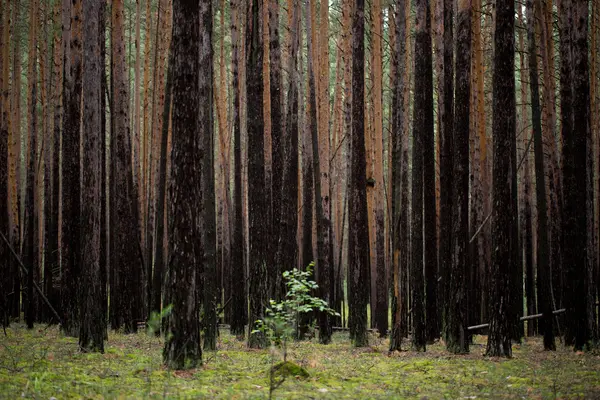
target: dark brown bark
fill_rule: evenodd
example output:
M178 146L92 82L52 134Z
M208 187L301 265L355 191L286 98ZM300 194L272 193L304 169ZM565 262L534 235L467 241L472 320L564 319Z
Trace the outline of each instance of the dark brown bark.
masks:
M395 37L393 61L395 71L392 107L392 122L393 148L391 172L393 192L392 197L392 220L393 272L394 291L392 305L392 332L390 336L390 351L401 350L402 334L402 319L401 314L402 304L406 302L406 295L401 278L401 270L406 267L400 261L403 251L401 247L401 240L402 222L406 225L406 220L401 220L407 205L402 202L402 174L404 122L404 85L409 84L404 81L404 71L400 67L405 64L406 51L405 46L406 27L405 0L397 0L395 6Z
M281 143L284 157L282 185L281 189L280 230L280 240L278 248L277 262L283 270L288 270L293 268L297 265L298 251L297 245L298 217L298 172L299 168L298 161L298 131L299 127L298 120L299 105L298 92L298 56L300 28L300 9L298 0L293 0L293 8L287 12L291 13L292 26L290 28L291 42L290 53L288 61L288 70L290 75L289 82L286 130ZM282 292L284 288L280 277L278 276L276 287ZM275 151L272 159L275 163Z
M104 135L101 134L101 71L100 42L98 36L100 32L99 25L100 0L86 0L83 5L83 56L85 60L82 77L83 90L82 94L84 107L82 118L82 161L85 166L82 171L81 189L80 234L81 254L80 315L79 348L83 351L104 352L104 338L106 330L101 284L100 250L101 198L101 142Z
M446 317L446 346L449 351L455 353L465 353L469 351L466 327L468 323L467 312L467 304L468 294L467 281L469 274L469 220L469 163L470 91L471 78L470 74L471 62L471 0L458 0L457 27L456 80L455 84L456 92L456 98L453 133L453 144L454 160L453 173L452 220L453 224L452 235L452 255L447 294L448 307Z
M217 281L216 248L216 224L215 191L214 151L213 86L212 15L211 0L202 0L200 4L200 44L199 75L200 105L198 117L201 131L198 146L202 155L202 193L203 209L202 220L199 225L202 229L202 261L204 276L203 323L204 337L204 350L216 350L217 328Z
M423 152L423 182L424 254L425 280L425 337L427 342L431 343L440 337L440 330L438 320L437 283L438 277L438 263L436 205L435 161L436 161L434 139L433 81L430 3L430 1L425 2L427 8L424 31L422 36L417 36L423 40L422 57L422 63L417 69L419 77L423 77L423 130L422 134ZM416 60L420 59L419 53L416 53Z
M111 289L111 300L116 302L115 314L111 317L113 330L122 327L126 333L137 332L137 322L143 319L142 312L142 264L139 250L137 246L138 240L137 194L134 190L131 154L131 139L129 117L129 87L127 76L124 29L124 1L117 0L112 3L112 55L111 59L112 79L112 146L113 187L114 193L111 204L111 224L112 228L111 265L116 285Z
M99 32L98 38L100 49L101 83L100 90L100 114L101 118L100 127L101 165L100 178L101 182L100 191L101 214L100 221L100 260L101 294L103 310L102 311L103 318L107 319L108 313L108 276L109 222L107 216L108 211L106 194L107 190L107 166L106 159L108 154L106 129L107 87L108 86L106 68L106 38L107 0L100 0L99 15L99 22L98 26ZM104 330L104 339L108 340L107 327L105 323ZM58 194L58 187L55 192Z
M28 329L32 329L36 318L36 311L37 293L34 293L34 282L39 281L39 264L40 260L37 243L38 226L37 221L38 216L37 197L37 143L38 129L37 106L38 79L37 70L37 32L36 28L38 20L38 2L34 0L30 6L30 19L28 65L28 94L27 113L28 117L27 164L24 223L23 244L23 261L28 269L27 284L25 318Z
M588 0L580 0L569 2L561 0L563 7L571 6L573 10L565 10L565 16L561 15L561 53L571 50L571 73L568 66L563 64L561 71L561 108L563 102L572 101L572 120L568 122L569 114L563 114L563 125L571 123L570 129L563 128L563 165L564 199L563 232L564 232L563 267L565 274L565 307L567 311L567 323L565 337L565 343L574 345L575 350L582 350L589 340L589 331L587 309L588 298L587 293L588 276L587 255L587 212L586 201L587 169L586 162L588 139L590 134L589 119L589 101L590 97L589 84L588 49ZM563 35L572 35L572 44L563 49ZM570 98L565 87L566 98L562 97L563 87L568 85L572 91Z
M413 120L414 128L412 182L411 254L411 287L412 295L411 300L413 329L412 346L417 351L425 351L426 345L426 318L424 276L423 272L425 255L423 243L424 235L423 225L424 219L424 157L427 150L425 146L429 141L428 135L433 135L433 114L432 91L430 17L428 0L420 0L416 2L415 45L415 71L423 71L415 77Z
M62 33L68 37L69 45L65 52L64 106L62 153L62 216L61 264L63 269L61 279L61 305L63 324L62 329L68 336L76 336L79 332L79 308L77 299L80 263L79 239L80 235L79 217L80 203L80 153L79 149L80 137L82 74L81 11L82 5L80 0L72 0L70 23L62 28L68 31Z
M490 283L491 292L490 305L490 326L486 352L488 356L512 357L511 336L512 319L510 305L511 288L510 283L511 271L516 268L511 251L511 240L513 215L511 215L513 170L511 164L511 146L515 139L515 121L516 115L514 65L514 0L499 0L496 5L496 24L494 34L494 43L495 49L493 67L493 123L492 127L494 140L493 185L492 195L493 199L492 230L492 267Z
M11 186L14 191L13 198L14 203L10 215L10 242L16 250L21 247L20 227L22 226L20 219L21 196L20 191L21 162L20 164L21 146L20 100L21 91L12 91L11 112L12 125L11 128L11 146L14 142L14 182L11 182ZM11 78L14 87L21 87L21 50L19 45L21 42L20 16L21 0L14 0L12 12L13 30L12 38L13 40L13 57L12 61L13 65ZM11 282L11 294L8 299L10 316L15 320L19 322L21 313L21 296L19 295L22 287L20 273L20 268L16 260L11 260L9 278Z
M200 253L198 243L201 233L197 224L202 208L197 206L202 203L201 166L201 156L198 146L201 132L198 122L200 103L199 80L199 24L200 10L198 1L188 0L175 0L173 6L173 34L172 38L173 64L173 106L172 163L169 190L169 245L168 286L169 302L173 304L173 310L168 319L165 345L163 351L163 361L169 368L180 369L194 368L202 363L202 351L200 341L199 311L197 293L198 265Z
M284 151L283 140L284 125L281 68L281 50L279 36L279 2L275 0L269 0L269 33L270 97L272 152L272 175L271 186L273 223L272 227L271 246L275 252L282 235L279 224L282 206L283 196L287 195L282 192L284 163ZM286 267L276 260L273 264L274 275L270 281L271 286L270 291L272 297L276 299L282 298L284 294L281 285L277 285L278 278Z
M248 302L246 284L246 271L244 261L244 253L245 247L242 196L242 179L241 126L239 70L240 56L238 51L239 45L239 32L240 10L244 10L240 6L240 0L231 0L232 73L232 80L233 102L232 111L234 146L234 180L233 201L234 205L233 216L233 228L231 262L232 269L231 274L232 309L231 322L231 333L237 336L243 336L247 319Z
M4 81L5 77L4 71L10 61L6 57L8 54L4 47L8 43L5 36L8 32L8 29L4 29L9 20L8 16L10 11L9 3L0 0L0 42L4 48L0 52L0 91L2 91L0 101L0 158L3 162L0 162L0 233L5 234L8 230L9 226L8 187L8 121L8 102L4 100L7 95L6 90L8 83ZM4 327L8 326L9 321L8 300L9 287L10 279L5 279L11 276L10 271L10 254L4 243L0 247L0 273L4 277L0 282L0 324Z
M348 268L349 294L349 307L351 336L355 347L362 347L368 345L367 329L367 312L366 308L369 301L369 244L367 214L366 179L365 119L364 100L364 60L365 4L364 0L356 0L352 26L352 46L353 50L352 65L352 122L351 145L351 163L349 191L349 234L348 255L349 263Z
M329 221L324 217L323 200L323 196L329 196L321 192L321 170L319 148L319 134L327 134L329 133L318 132L317 117L317 101L315 70L315 62L312 56L314 52L312 41L308 40L308 53L309 107L309 126L312 148L312 166L314 190L314 201L316 220L317 244L317 280L319 285L320 297L324 300L330 302L330 275L332 266L329 254L328 242L329 236ZM323 344L328 344L331 340L332 329L330 317L327 313L319 313L319 341ZM311 24L311 18L307 18L306 23L307 35L312 31Z
M163 288L164 272L167 261L168 252L164 244L165 231L164 220L167 180L167 158L169 127L171 113L172 93L172 87L174 71L173 56L174 52L171 50L169 53L165 91L165 98L161 131L161 137L158 187L156 217L156 240L157 244L156 249L155 262L153 274L153 285L152 294L151 311L159 313L161 311Z
M454 61L453 22L454 0L443 0L444 7L443 16L444 21L443 44L444 72L442 117L440 140L441 153L440 158L440 232L439 255L439 266L441 278L440 294L442 306L442 335L445 339L447 332L446 321L449 304L447 296L449 285L450 270L452 261L452 207L453 176L452 172L454 163L453 132L454 104Z
M263 107L263 82L262 75L263 51L262 32L260 31L261 1L257 0L249 0L246 15L246 90L248 145L248 187L250 248L249 261L249 271L250 331L254 330L256 321L263 318L264 312L267 305L267 268L266 241L268 241L265 221L266 209L264 185L265 181L264 132ZM266 344L266 337L261 333L250 334L248 345L253 348L263 348Z
M527 0L527 6L528 36L530 85L531 91L531 106L534 141L536 200L537 210L537 262L536 268L537 276L537 290L538 308L544 314L539 328L544 334L544 350L555 350L553 323L551 291L551 280L549 256L547 205L543 145L542 136L541 113L539 94L537 56L531 56L536 54L534 15L534 0ZM541 4L539 1L535 1L535 7L539 9ZM532 312L528 310L529 315Z

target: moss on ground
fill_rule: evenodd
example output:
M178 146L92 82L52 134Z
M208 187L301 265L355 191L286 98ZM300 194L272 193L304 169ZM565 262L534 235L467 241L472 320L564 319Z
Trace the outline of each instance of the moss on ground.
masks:
M575 353L569 349L561 348L555 352L543 352L539 338L528 339L521 345L514 345L514 358L510 360L483 358L486 337L477 337L469 355L455 356L446 352L441 344L430 345L426 353L404 352L387 354L387 341L371 337L371 346L363 349L352 348L346 334L336 333L332 344L325 346L312 341L291 344L287 358L304 369L311 375L305 379L288 378L275 393L276 398L378 399L389 398L600 398L600 355L596 353ZM105 354L84 354L79 352L76 339L63 337L56 327L37 326L31 332L16 324L7 330L8 336L0 335L0 398L14 399L19 398L63 399L80 398L98 399L111 398L189 398L262 399L268 396L268 373L273 364L269 350L248 350L243 343L223 331L218 343L219 352L204 353L204 366L188 371L168 371L161 364L162 340L146 334L126 335L110 332Z

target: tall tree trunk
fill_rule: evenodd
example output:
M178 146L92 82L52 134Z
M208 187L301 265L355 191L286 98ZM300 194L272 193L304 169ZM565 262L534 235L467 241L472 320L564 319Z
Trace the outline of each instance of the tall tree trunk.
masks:
M204 350L216 350L217 328L217 314L216 309L217 301L216 228L214 155L213 82L212 19L211 1L205 0L200 3L200 31L199 88L200 94L199 123L203 132L197 145L203 155L201 168L202 174L202 195L203 207L202 222L198 225L202 227L202 261L204 273L204 295L203 308Z
M36 240L38 231L37 227L38 209L36 201L37 197L37 139L38 133L37 100L38 83L37 70L37 46L38 4L37 0L30 3L28 66L28 132L28 145L26 185L24 232L24 262L28 269L27 284L27 307L25 311L25 318L28 328L32 329L35 320L37 293L34 295L33 283L39 279L39 254Z
M66 34L69 42L69 49L65 52L64 109L62 151L62 214L61 259L62 272L61 283L63 292L61 294L63 318L63 331L70 336L76 336L79 332L79 307L77 299L80 264L80 252L79 248L80 228L79 216L80 204L80 129L81 107L82 77L82 4L80 0L73 0L71 10L71 15Z
M265 184L264 129L263 108L263 83L262 74L263 44L260 30L261 0L249 0L246 15L246 90L248 146L248 185L250 252L249 257L249 288L251 332L255 329L255 321L262 319L267 305L267 287L266 242L266 228L264 219L266 214L265 194L263 188ZM262 333L252 333L249 338L249 348L263 348L266 344L266 339Z
M494 160L493 173L492 256L492 273L490 283L491 290L490 311L490 326L486 352L488 356L512 357L511 336L512 318L509 299L511 295L511 272L515 266L511 251L512 219L512 180L514 171L511 166L511 143L515 141L515 116L516 112L515 97L514 64L514 0L500 0L496 6L496 23L494 37L493 116Z
M115 193L112 206L113 245L111 249L113 273L117 276L117 285L111 293L111 298L118 303L117 318L119 322L118 326L123 325L126 333L131 333L137 331L137 322L143 318L141 311L142 307L142 297L141 286L142 268L141 255L135 245L139 242L138 235L136 198L137 194L134 190L131 153L131 139L129 117L129 85L127 81L127 72L124 39L124 4L122 0L114 0L112 6L112 63L111 67L113 84L112 103L112 145L114 158L111 163L115 169L112 175L114 179L113 186Z
M86 166L83 170L81 185L82 198L80 216L81 225L80 250L81 271L80 300L80 317L79 346L82 351L104 352L105 323L104 308L102 301L100 257L101 183L101 141L103 137L101 133L101 68L105 67L101 65L99 33L99 22L100 0L86 0L83 9L83 56L85 60L82 77L83 91L82 95L84 107L82 117L82 163Z
M442 300L442 331L445 340L447 335L447 316L450 305L448 301L449 290L450 272L452 265L452 231L453 223L452 219L453 207L453 176L452 172L454 165L453 127L454 111L454 59L453 22L454 0L443 0L444 8L443 15L444 23L443 42L444 76L443 93L442 120L440 138L441 153L440 158L440 231L439 254L439 267L441 278L441 287L440 292Z
M164 245L165 231L165 206L167 182L167 157L169 130L169 125L171 118L172 89L174 70L174 51L170 49L167 70L167 76L165 89L165 97L162 122L160 153L159 172L157 203L157 215L156 238L157 245L156 252L156 257L153 274L153 283L151 311L160 313L161 309L163 289L164 272L168 254Z
M8 114L9 110L8 97L8 74L9 54L8 50L9 22L10 20L8 16L10 12L9 2L0 0L0 42L2 45L2 49L0 53L0 89L1 93L0 104L0 156L2 160L0 163L0 231L3 235L9 231L8 172L9 149L8 136ZM10 291L9 287L10 279L5 279L11 276L9 257L11 256L4 243L0 248L0 258L1 272L4 277L0 283L0 322L3 327L7 327L9 322L8 301L7 295Z
M366 191L366 164L364 106L364 41L365 21L364 0L356 0L352 28L353 46L352 69L352 121L351 144L351 165L349 191L349 252L348 279L350 283L349 311L352 323L350 327L354 346L359 347L366 346L368 342L367 331L367 312L366 308L369 301L369 267L367 206Z
M587 225L588 211L586 205L587 189L587 167L586 162L589 133L589 78L588 55L588 0L578 0L572 2L572 10L566 12L568 17L561 21L561 35L571 35L572 69L571 75L563 63L564 72L561 68L561 87L568 84L572 89L571 97L563 98L561 88L561 107L563 101L572 101L572 117L570 129L564 127L569 114L563 114L563 170L565 211L563 223L564 239L564 264L566 289L565 304L567 311L567 328L566 337L576 350L582 350L590 338L588 322L587 302L591 300L587 295L588 274L587 255ZM561 54L563 54L561 37Z
M319 145L324 139L329 140L328 130L319 132L319 127L317 117L317 99L315 71L316 62L313 57L315 51L312 41L308 41L308 53L309 105L309 127L311 135L312 153L312 161L317 237L317 277L321 298L328 302L330 301L330 273L332 268L329 249L329 222L328 213L324 210L329 207L328 178L328 168L323 166L324 174L321 170L323 158L329 164L328 151L326 157L322 157L321 151L323 147ZM330 316L326 313L319 313L319 339L321 343L328 344L331 340L332 330ZM307 35L312 31L311 25L313 18L306 18ZM311 4L311 10L315 4ZM325 182L326 186L321 184Z
M376 0L373 5L372 14L373 66L373 101L374 123L374 164L375 196L374 209L375 227L376 277L371 277L376 280L376 297L371 301L375 303L375 313L372 317L378 330L380 337L386 337L388 329L388 303L387 270L385 250L384 196L385 192L383 172L384 153L383 148L383 97L382 44L382 19L381 0Z
M298 222L298 175L299 168L298 161L299 104L298 91L298 59L300 27L300 6L298 0L292 0L288 11L291 20L290 29L290 50L288 62L289 80L288 100L286 130L285 134L282 138L282 142L284 161L282 185L281 189L280 230L281 239L279 243L277 260L279 265L285 270L293 269L297 264L298 252L297 244ZM278 280L277 287L282 286L281 280Z
M469 209L468 205L469 177L469 167L470 89L471 79L470 75L471 63L471 0L458 0L457 29L456 80L456 100L454 120L454 136L453 140L454 150L453 184L452 245L452 259L449 277L446 345L448 350L454 353L465 353L469 352L466 327L468 323L468 294L467 281L469 274L469 254L468 250L469 232L468 227Z
M200 260L201 253L198 244L199 229L198 222L202 212L202 207L198 210L197 204L203 204L201 177L202 168L200 147L201 133L207 134L209 127L202 127L204 131L200 131L198 115L200 110L199 72L200 30L200 3L195 1L175 0L173 6L173 32L172 36L173 66L173 108L172 165L169 189L169 252L168 293L174 310L168 319L167 337L163 351L163 361L168 367L178 369L194 368L202 363L202 351L200 341L199 311L196 284L198 277L197 265Z
M537 55L535 39L535 17L534 7L539 9L541 5L539 0L527 0L527 29L529 56L529 76L531 91L531 107L534 142L536 201L537 211L537 252L536 256L537 262L537 274L538 308L544 313L540 327L544 334L544 350L555 350L551 294L551 279L549 257L547 203L543 147L540 101L539 97Z
M143 186L141 182L141 117L140 113L141 107L141 90L140 86L142 62L141 47L141 14L140 0L136 0L135 44L135 55L133 95L133 108L132 113L133 119L132 130L132 150L134 191L139 194L136 205L138 209L138 224L140 231L144 223L141 219L143 215L142 208L142 190Z
M20 115L21 72L20 53L20 30L19 26L20 0L14 0L12 11L13 66L10 78L13 87L19 90L4 91L3 100L8 117L6 121L8 122L9 145L8 174L9 218L9 228L8 232L9 240L14 248L18 250L20 246L20 221L19 217L20 199L20 156L21 152ZM9 264L9 273L7 277L9 293L7 306L10 316L18 321L20 317L20 296L18 295L21 291L20 276L20 269L16 260L11 258ZM8 83L9 61L7 55L3 73L5 77L5 83ZM8 36L4 36L4 40L7 44L2 46L4 52L9 51ZM9 25L5 24L4 29ZM6 15L8 18L8 9Z
M419 0L416 4L415 70L421 72L415 79L413 118L414 131L413 154L412 185L411 253L412 257L411 266L412 314L413 328L412 347L418 351L425 351L426 343L426 322L425 293L423 269L425 263L425 271L432 267L424 260L424 233L423 229L424 215L424 194L426 190L424 183L424 176L425 154L433 158L433 150L429 139L433 137L433 119L431 53L429 0ZM433 172L428 168L428 173ZM429 202L426 206L432 206Z
M401 217L406 214L406 203L402 203L402 169L404 136L408 133L404 131L405 118L404 101L404 86L410 83L405 81L403 68L406 57L406 25L405 0L397 0L395 4L395 27L394 60L395 64L394 69L396 73L392 104L393 110L393 126L392 133L393 137L392 172L392 185L393 189L392 206L393 260L393 282L394 286L392 330L390 338L390 351L401 350L402 332L402 317L401 313L403 306L407 301L401 272L406 266L401 263L401 259L404 254L401 244L401 233L403 229L402 223L406 224L406 220Z
M283 196L287 195L282 191L284 162L284 150L283 141L284 125L281 63L281 51L279 35L279 2L275 0L269 0L268 12L269 16L269 26L270 96L272 155L272 173L271 182L272 212L273 220L271 241L276 252L277 244L283 234L280 230L280 222ZM279 277L286 266L282 265L278 259L274 262L274 275L270 281L272 288L270 292L275 299L280 299L286 294L282 292L282 285L276 283L282 281Z
M240 0L231 0L232 78L233 103L232 110L234 149L234 191L233 198L234 206L232 247L231 262L232 267L231 276L232 306L231 327L231 333L239 337L244 335L244 331L247 320L247 311L248 305L246 285L246 270L244 262L244 251L245 247L244 230L242 181L241 124L241 101L239 73L240 56L238 52L239 42L240 18Z
M307 78L309 89L306 95L307 100L305 109L301 111L305 119L305 123L302 130L302 218L301 261L300 268L305 269L310 263L315 261L315 256L313 238L314 194L314 169L312 141L312 125L317 122L311 120L311 115L313 104L310 99L311 94L310 87L311 72L307 71ZM314 21L315 17L311 12L316 6L308 1L305 1L303 6L305 27L307 37L313 37L310 20ZM308 327L313 317L313 313L307 313L300 323L299 335L298 339L303 339ZM307 70L314 56L314 51L307 50ZM300 93L300 99L304 98L304 94ZM300 65L305 64L301 58Z

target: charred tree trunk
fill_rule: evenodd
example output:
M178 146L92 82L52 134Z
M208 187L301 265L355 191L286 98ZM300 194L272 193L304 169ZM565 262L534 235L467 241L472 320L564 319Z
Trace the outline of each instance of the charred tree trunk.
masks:
M99 22L100 0L86 0L83 9L83 56L85 60L83 67L83 102L84 106L82 118L82 161L84 166L81 183L81 209L80 213L81 229L81 252L80 317L79 346L82 351L104 352L104 339L106 331L104 308L102 300L100 256L101 191L101 143L103 136L101 132L101 81L102 77L99 36Z
M365 5L364 0L356 0L352 28L353 46L352 69L352 122L351 145L351 165L349 191L349 213L348 276L350 297L349 306L351 336L355 347L362 347L368 345L367 329L367 312L366 308L369 301L369 254L368 247L369 243L367 215L366 180L365 118L364 101L364 58Z
M202 133L198 146L202 155L202 187L203 212L201 225L202 229L202 262L204 271L204 295L203 310L204 350L216 350L217 326L217 315L216 310L217 300L216 235L215 182L214 156L213 81L212 18L211 1L205 0L200 2L200 50L199 83L200 97L199 122Z
M199 150L200 131L198 116L200 108L199 75L199 28L200 10L199 1L175 0L173 10L173 34L172 38L173 64L173 106L172 165L169 189L169 250L168 293L174 310L168 319L165 344L163 351L163 361L169 368L180 369L194 368L202 363L202 350L200 344L199 308L196 287L200 250L198 244L199 233L198 221L203 208L198 209L198 203L202 204L201 162L202 155Z
M429 0L419 0L416 4L416 11L415 66L415 71L421 71L415 78L413 118L414 131L412 181L411 256L412 256L410 274L411 274L412 308L411 314L413 325L412 346L417 351L425 351L426 345L426 318L424 276L423 272L425 255L423 246L424 238L424 174L425 152L432 149L427 149L426 145L429 141L429 135L433 135L432 71L431 66L431 46Z
M267 228L264 220L267 211L264 187L265 183L264 131L263 108L263 81L262 76L263 54L263 43L260 29L261 1L257 0L249 0L246 15L246 69L247 119L248 145L248 185L250 250L249 259L249 289L251 332L255 329L255 321L262 319L267 305L267 273L266 240ZM249 338L249 348L263 348L266 344L266 337L261 333L252 333Z
M454 167L453 121L454 115L454 61L453 22L454 0L443 0L444 8L443 14L444 24L443 43L444 73L442 119L440 139L441 162L440 169L440 231L439 254L439 267L441 278L440 296L442 300L442 336L447 339L447 317L449 305L448 299L449 289L450 270L452 266L452 235L453 223L452 219L453 211L453 176L452 171Z
M571 4L572 10L567 13L567 19L561 20L561 36L569 33L571 27L572 72L569 77L568 67L563 64L564 72L561 68L561 96L563 85L570 85L572 92L570 98L561 98L561 102L572 101L571 129L563 130L563 168L565 212L563 216L564 248L563 266L566 274L565 305L567 310L566 343L573 344L576 350L583 350L589 339L589 331L587 309L588 298L587 293L588 276L587 253L587 236L587 211L586 202L587 168L586 163L588 140L590 133L589 96L588 37L588 0L578 0L564 3L567 8ZM563 117L563 125L570 116L566 113ZM561 37L561 54L563 49Z
M61 306L63 323L62 330L69 336L77 336L79 332L79 307L77 299L80 264L80 252L79 248L80 228L79 216L80 204L80 128L82 81L82 68L81 15L82 5L81 0L74 0L72 4L70 21L67 28L67 34L69 46L65 53L65 63L64 96L63 100L64 108L62 152L62 217L61 264L62 268L61 287Z
M516 268L511 251L512 220L512 188L513 172L511 158L511 146L515 139L515 120L516 116L514 66L514 0L500 0L496 6L496 23L494 37L493 117L494 158L493 169L492 259L490 313L490 326L486 352L488 356L512 357L511 341L513 320L511 314L511 271Z
M469 349L466 325L468 325L467 309L468 290L467 286L469 260L469 231L468 227L469 209L469 157L470 97L471 37L471 0L458 0L457 29L456 82L456 102L454 120L454 139L453 194L452 198L453 206L452 220L453 224L452 237L452 258L448 289L448 308L446 317L446 345L448 350L454 353L468 353Z

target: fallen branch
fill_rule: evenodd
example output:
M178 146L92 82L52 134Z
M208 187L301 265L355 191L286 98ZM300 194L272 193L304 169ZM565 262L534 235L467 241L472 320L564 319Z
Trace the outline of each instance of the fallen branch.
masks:
M540 318L544 315L542 314L535 314L531 315L520 317L520 321L524 321L536 319ZM467 330L473 330L485 328L489 327L489 323L485 323L485 324L476 325L467 327ZM553 315L557 315L566 312L566 308L562 308L562 309L552 311Z

